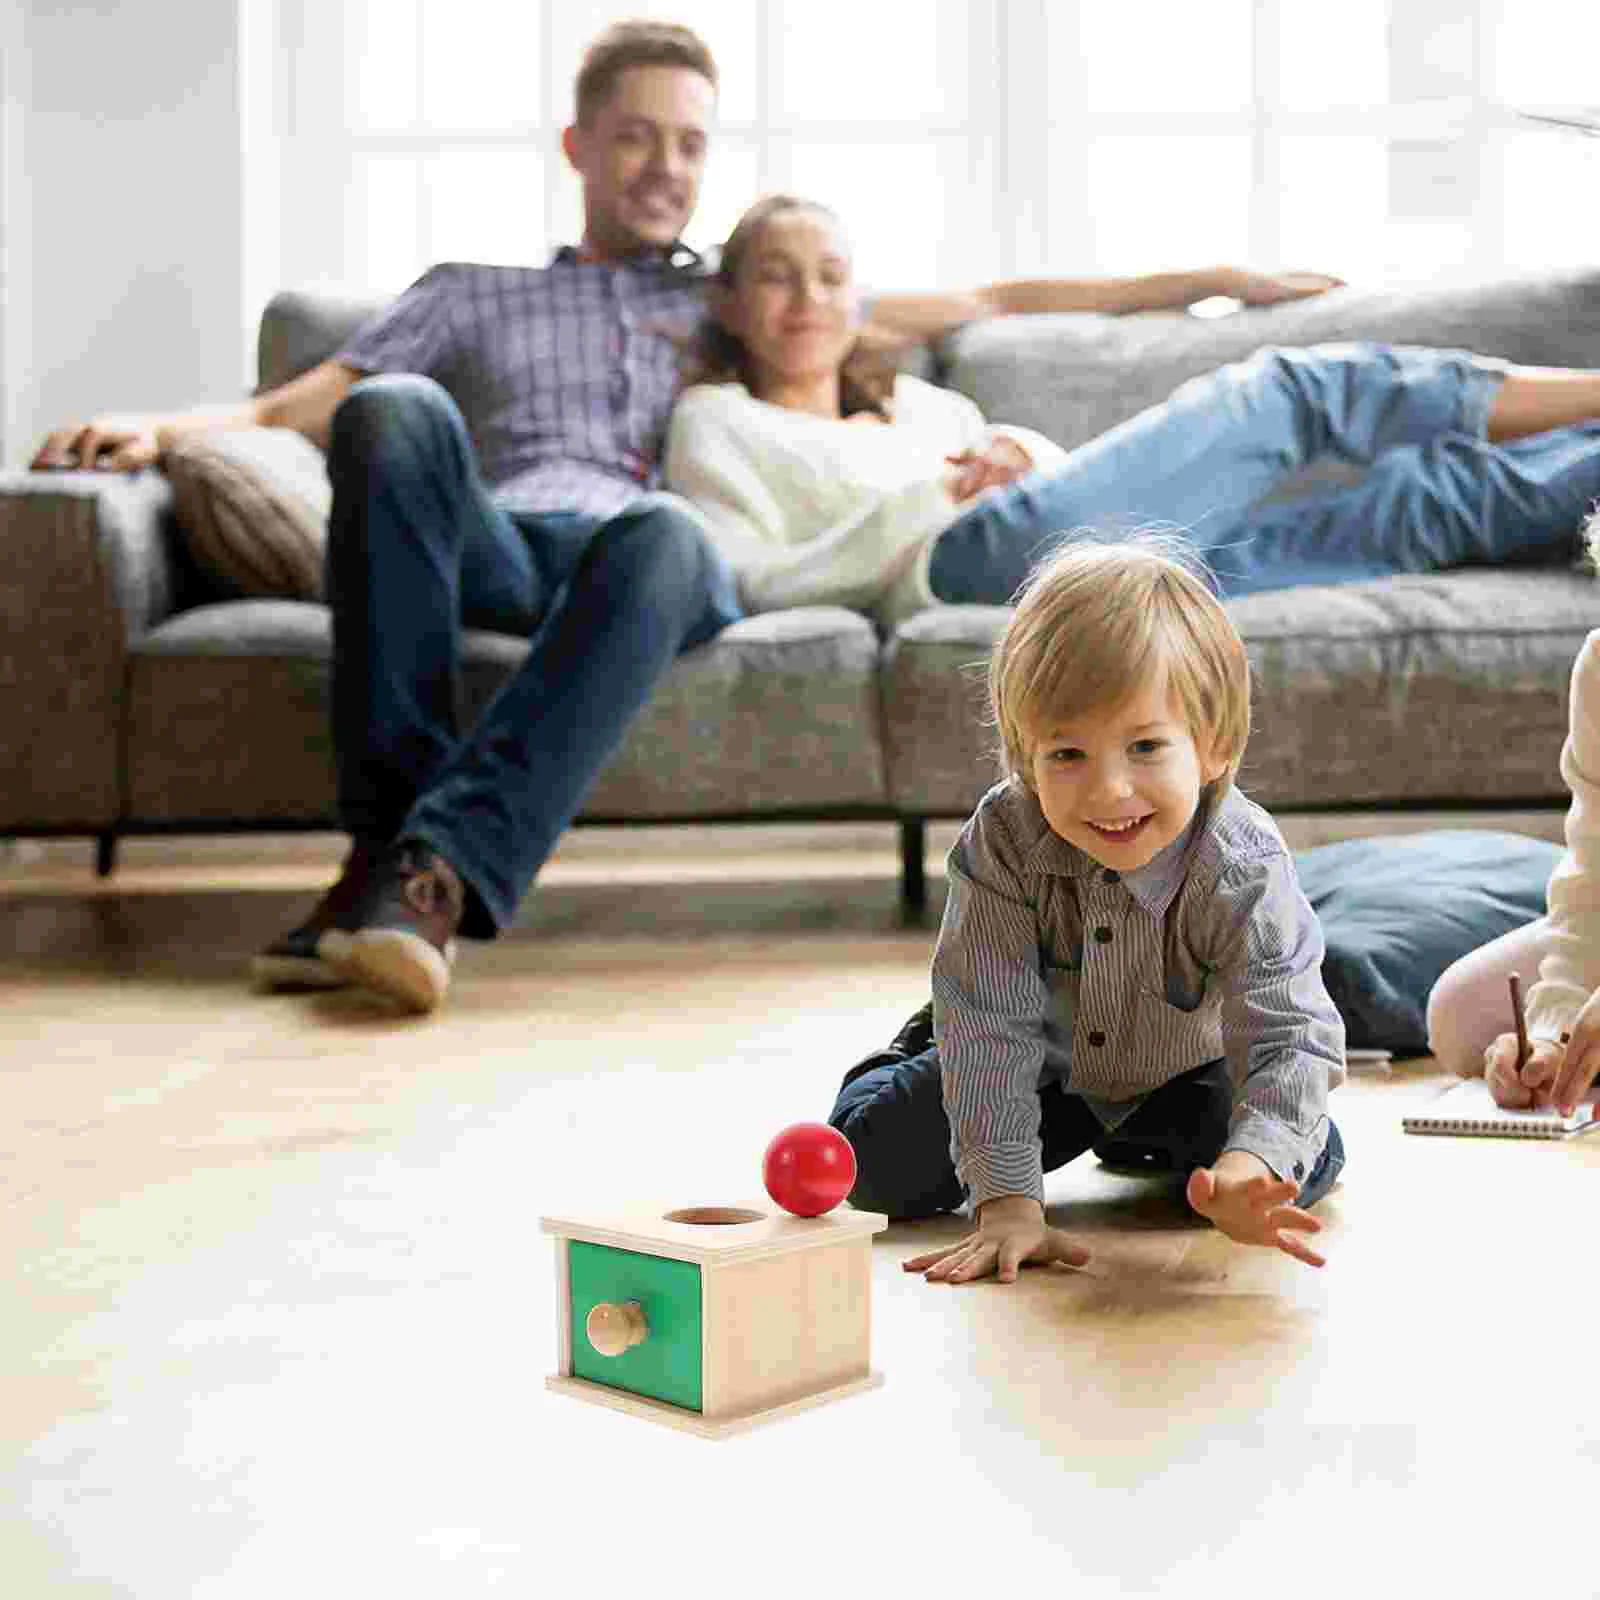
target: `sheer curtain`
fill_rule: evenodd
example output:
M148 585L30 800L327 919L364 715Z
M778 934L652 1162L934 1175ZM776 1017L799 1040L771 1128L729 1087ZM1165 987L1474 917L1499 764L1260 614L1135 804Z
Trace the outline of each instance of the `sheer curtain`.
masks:
M1549 0L1212 0L910 0L892 5L828 0L281 0L278 16L283 93L281 278L395 289L438 258L539 262L579 230L578 190L558 148L582 47L607 21L644 14L693 25L715 50L724 77L718 131L692 243L714 243L756 193L784 187L827 199L847 220L864 280L883 287L948 286L1008 275L1128 273L1225 261L1335 271L1352 280L1425 279L1600 260L1600 143L1532 120L1525 114L1600 102L1600 8Z

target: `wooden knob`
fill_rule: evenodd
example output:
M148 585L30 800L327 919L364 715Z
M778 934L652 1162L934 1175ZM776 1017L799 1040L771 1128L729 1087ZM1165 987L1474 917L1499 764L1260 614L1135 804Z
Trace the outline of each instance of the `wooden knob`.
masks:
M617 1356L648 1338L649 1326L639 1301L631 1300L620 1304L601 1302L593 1307L586 1320L586 1333L590 1343L597 1353L609 1357Z

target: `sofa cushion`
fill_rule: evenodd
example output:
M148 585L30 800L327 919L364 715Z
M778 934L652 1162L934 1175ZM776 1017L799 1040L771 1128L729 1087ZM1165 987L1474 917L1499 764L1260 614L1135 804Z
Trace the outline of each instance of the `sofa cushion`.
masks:
M1557 762L1565 733L1570 669L1588 632L1600 622L1600 592L1593 579L1559 569L1466 569L1333 587L1309 587L1237 598L1226 606L1246 643L1253 669L1253 729L1240 774L1241 788L1269 809L1314 810L1363 805L1496 805L1565 803ZM921 815L965 816L997 773L994 733L986 721L984 667L1008 614L1003 608L951 606L926 611L899 627L888 645L884 669L885 736L890 797L898 808Z
M1284 305L1244 310L1222 318L1198 318L1181 311L1112 316L1082 313L1000 318L970 324L945 340L940 349L941 369L950 385L971 397L990 419L1033 427L1070 449L1165 398L1184 381L1269 346L1297 346L1352 340L1459 348L1528 364L1600 367L1600 268L1590 267L1452 287L1427 284L1381 288L1348 287Z
M1327 946L1322 969L1323 981L1346 1023L1348 1046L1416 1055L1427 1051L1426 1006L1431 989L1452 961L1543 914L1547 883L1562 849L1549 841L1504 832L1462 829L1350 839L1296 853L1299 882L1322 924Z
M393 297L379 292L329 286L317 288L281 290L264 307L257 340L258 387L263 391L280 386L335 354L362 324L390 304Z
M331 490L321 450L291 428L250 428L164 436L160 465L173 488L176 520L195 563L227 594L246 597L316 600L323 595L323 564Z
M884 810L885 798L876 677L877 637L869 622L847 610L816 607L745 619L677 660L584 801L585 819L811 815ZM331 618L325 606L263 600L203 605L169 619L141 640L131 663L128 714L128 785L130 814L149 821L317 822L334 816L334 774L326 710ZM467 726L528 652L525 640L468 629L461 674L461 717Z

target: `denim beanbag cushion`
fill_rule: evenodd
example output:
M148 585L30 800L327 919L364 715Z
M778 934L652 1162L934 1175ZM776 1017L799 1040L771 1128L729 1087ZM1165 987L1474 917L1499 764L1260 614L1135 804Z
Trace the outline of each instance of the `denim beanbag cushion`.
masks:
M1348 840L1295 853L1299 882L1321 923L1327 946L1322 970L1325 984L1346 1025L1348 1047L1388 1049L1403 1056L1426 1053L1426 1002L1432 986L1453 961L1493 939L1544 914L1547 882L1563 851L1557 844L1523 835L1479 830L1443 830Z

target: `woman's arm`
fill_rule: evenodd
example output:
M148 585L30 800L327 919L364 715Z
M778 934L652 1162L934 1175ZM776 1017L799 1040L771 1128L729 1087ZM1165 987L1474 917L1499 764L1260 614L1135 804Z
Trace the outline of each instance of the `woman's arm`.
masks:
M1566 852L1553 873L1547 893L1549 937L1538 980L1528 993L1527 1018L1531 1036L1554 1040L1571 1027L1579 1011L1600 985L1600 631L1589 634L1574 664L1569 693L1569 729L1560 758L1561 771L1572 795L1565 823Z

